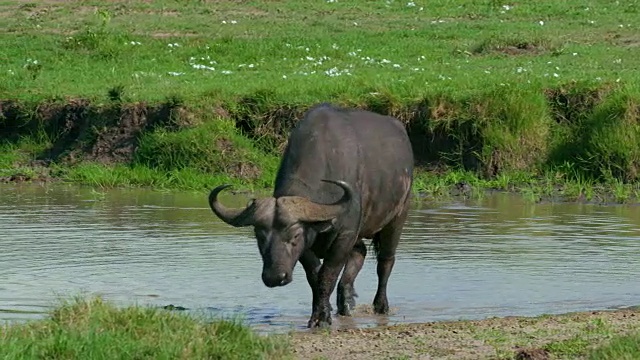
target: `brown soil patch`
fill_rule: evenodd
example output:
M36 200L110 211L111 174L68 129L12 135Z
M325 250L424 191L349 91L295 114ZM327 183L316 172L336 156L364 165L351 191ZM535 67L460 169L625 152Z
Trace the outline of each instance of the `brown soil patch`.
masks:
M538 360L556 358L544 347L549 344L584 335L592 346L596 346L612 334L624 334L636 330L640 325L640 309L625 309L624 310L583 312L560 315L535 317L510 317L468 321L454 321L399 325L365 329L332 330L330 333L322 331L307 331L292 334L290 340L297 359L385 359L394 358L423 359L534 359Z
M133 33L139 35L146 35L157 38L163 38L184 37L193 37L202 36L202 34L196 33L174 32L158 32L150 33L150 34L143 32L137 31Z
M544 349L534 348L531 349L522 349L517 351L515 356L515 360L545 360L549 359L549 352Z
M118 108L105 109L101 111L92 107L86 100L69 102L61 107L55 106L41 108L42 119L48 119L48 126L55 128L52 133L58 133L59 137L47 154L44 154L42 158L65 161L71 163L81 159L92 160L107 164L130 161L133 157L133 153L137 145L138 135L149 125L153 125L148 116L148 108L143 104L135 104Z
M189 117L181 107L168 103L152 106L144 103L96 105L85 99L71 99L61 103L57 102L40 104L36 109L26 109L21 105L10 101L0 102L0 121L0 138L13 139L42 128L54 141L51 148L38 156L39 161L62 161L70 164L80 160L89 160L107 164L130 162L133 158L141 133L160 125L170 129L182 124L189 122Z
M533 54L537 54L544 53L545 49L535 46L531 44L527 44L524 46L519 47L515 46L506 46L502 48L495 49L496 52L500 52L509 55L516 56L514 55Z
M630 35L632 36L624 36L616 37L614 41L615 44L618 45L627 47L632 48L639 47L640 45L640 36L634 35Z
M575 84L568 84L557 88L546 89L544 93L550 106L552 117L559 123L575 123L587 116L589 116L597 105L608 95L614 90L614 87L606 84L596 88L583 88Z
M87 155L89 159L104 163L125 162L131 161L137 144L138 135L149 125L148 110L145 106L132 106L123 108L119 115L116 126L107 128L97 134L97 138Z
M471 53L477 55L498 54L502 54L510 56L529 55L538 55L553 50L553 46L542 41L532 41L509 39L503 40L491 40L485 41L475 46L471 51Z

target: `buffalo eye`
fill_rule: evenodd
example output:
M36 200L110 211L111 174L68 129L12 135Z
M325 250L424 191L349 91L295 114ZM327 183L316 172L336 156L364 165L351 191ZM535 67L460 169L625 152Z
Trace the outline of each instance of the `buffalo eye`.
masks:
M302 240L302 236L303 236L302 232L298 231L299 232L296 232L293 238L292 245L294 246L298 245L298 243Z

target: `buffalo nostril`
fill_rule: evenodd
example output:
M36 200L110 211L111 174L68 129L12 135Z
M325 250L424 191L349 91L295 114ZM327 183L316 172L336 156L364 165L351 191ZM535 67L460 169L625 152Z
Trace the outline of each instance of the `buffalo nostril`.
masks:
M279 275L278 279L279 278L281 286L283 284L287 281L287 274L283 272L284 273L279 274Z

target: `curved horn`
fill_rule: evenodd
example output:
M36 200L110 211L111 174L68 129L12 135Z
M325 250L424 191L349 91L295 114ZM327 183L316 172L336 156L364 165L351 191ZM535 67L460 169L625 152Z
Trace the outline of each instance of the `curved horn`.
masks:
M324 221L332 219L347 210L356 195L351 186L346 182L339 180L330 180L322 179L321 181L335 184L343 189L343 196L337 202L330 204L322 204L313 202L306 198L302 197L292 196L282 197L278 199L279 204L287 209L288 213L299 220L311 222Z
M342 188L343 190L343 195L340 200L331 205L341 205L345 206L349 204L354 197L354 192L351 186L347 182L340 180L334 180L322 179L321 181L334 184Z
M220 203L217 198L218 194L223 190L231 186L229 183L224 185L221 185L212 190L209 195L209 204L213 212L222 220L226 223L235 227L249 226L253 224L254 211L255 209L253 200L247 207L242 209L228 208Z

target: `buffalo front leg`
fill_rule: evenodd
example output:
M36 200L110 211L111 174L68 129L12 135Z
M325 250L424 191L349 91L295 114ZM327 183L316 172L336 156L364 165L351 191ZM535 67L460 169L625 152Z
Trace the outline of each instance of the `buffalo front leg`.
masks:
M358 239L355 245L351 251L345 265L344 270L337 287L337 297L338 315L351 316L351 311L356 307L355 299L358 295L355 291L354 282L363 265L367 251L365 243L362 239Z
M379 232L374 235L374 248L377 254L377 265L378 287L373 302L374 312L378 314L387 314L389 310L389 306L387 296L387 284L395 262L395 254L397 246L399 242L404 223L408 212L408 205L404 210L388 225Z
M317 292L317 285L318 273L320 268L322 264L319 258L310 250L306 250L302 255L299 261L302 265L305 271L307 280L310 287L312 291L313 297L313 302L312 309L316 306L315 302L317 298L316 294ZM332 310L330 305L330 311Z
M332 325L331 314L330 296L336 285L338 277L357 239L354 233L346 233L338 236L329 250L317 275L317 289L314 293L313 308L311 317L308 323L308 327L322 327Z

